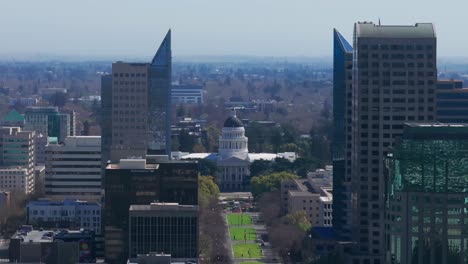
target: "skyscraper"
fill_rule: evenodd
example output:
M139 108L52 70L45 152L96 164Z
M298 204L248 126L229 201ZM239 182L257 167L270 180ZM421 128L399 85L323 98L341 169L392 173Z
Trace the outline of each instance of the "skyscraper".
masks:
M352 84L352 100L351 109L352 115L351 172L352 192L350 198L352 205L352 237L357 244L353 263L364 263L381 264L384 259L384 207L385 195L384 164L383 160L389 149L402 134L404 122L430 122L435 120L435 94L437 73L436 62L436 36L433 25L429 23L417 24L413 26L393 26L377 25L367 22L355 23L353 47Z
M101 123L102 131L102 152L104 165L108 160L118 162L121 158L138 157L144 158L148 154L170 154L171 148L170 135L171 113L171 71L172 67L171 50L171 31L169 30L153 59L150 63L135 63L117 62L112 64L112 74L103 76L101 80L102 116Z
M433 264L468 263L468 239L466 209L468 197L468 126L464 124L445 125L441 124L406 124L402 139L387 157L388 175L386 213L386 217L388 232L387 237L386 256L387 263L398 263L403 264L422 263Z
M333 142L332 146L333 174L333 225L340 238L346 240L350 239L351 217L350 191L351 173L351 164L350 160L351 156L351 115L352 83L352 61L353 51L352 47L339 32L335 28L334 32L333 63L333 98L334 102L333 115Z

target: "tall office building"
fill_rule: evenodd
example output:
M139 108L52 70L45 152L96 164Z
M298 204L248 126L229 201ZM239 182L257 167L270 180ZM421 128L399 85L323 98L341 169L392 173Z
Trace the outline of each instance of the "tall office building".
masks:
M352 64L353 48L345 38L335 29L334 31L333 70L333 98L334 102L333 115L333 139L332 150L333 172L333 225L340 238L346 240L350 239L351 219L350 189L351 177L351 126L352 74Z
M120 163L107 165L105 176L105 211L104 216L105 230L105 253L107 263L126 263L128 256L128 245L129 209L131 205L147 205L153 202L174 202L183 205L197 205L198 201L198 164L194 161L161 161L157 163L149 163L144 159L121 159Z
M386 213L386 219L388 228L386 252L386 263L413 264L437 264L468 263L467 203L468 199L468 125L464 124L445 125L441 124L406 124L402 139L387 157L388 175Z
M357 244L352 263L362 263L381 264L384 260L384 207L385 195L384 164L383 160L394 141L402 135L404 122L433 122L435 118L435 96L437 72L436 65L436 37L433 25L428 23L411 26L386 26L366 22L355 24L353 46L352 93L351 159L347 158L351 164L351 180L352 192L349 198L352 203L352 237Z
M171 148L170 135L171 113L171 71L172 67L171 48L171 31L169 31L160 46L151 63L133 63L117 62L112 64L112 75L103 76L101 81L102 115L102 140L103 166L109 160L114 163L122 159L133 157L139 157L143 158L148 154L170 154Z
M34 131L24 131L19 127L0 127L0 188L6 190L14 190L26 194L34 193L34 138L35 134Z
M88 201L100 201L102 193L101 160L101 136L74 136L65 138L64 142L60 144L49 144L46 148L45 192L48 197L59 200L68 199L82 199Z

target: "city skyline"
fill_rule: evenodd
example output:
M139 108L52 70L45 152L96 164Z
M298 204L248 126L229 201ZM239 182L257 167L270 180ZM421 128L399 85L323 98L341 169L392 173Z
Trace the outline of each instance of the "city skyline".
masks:
M29 2L28 8L24 8L25 2L5 2L1 4L0 24L16 26L0 28L3 41L1 59L13 59L26 56L43 58L54 57L63 57L107 59L116 59L128 57L147 58L158 44L167 30L172 29L174 33L174 56L231 55L290 57L303 57L331 56L330 39L332 28L338 28L345 38L352 37L352 30L347 25L359 21L371 21L387 25L402 24L411 25L424 22L433 22L437 28L441 56L463 56L465 43L454 30L459 23L456 19L462 15L464 8L452 9L449 16L439 11L447 2L425 6L424 12L419 8L421 1L405 2L400 0L387 3L381 3L364 0L357 3L315 3L304 1L268 3L262 0L224 3L208 0L194 2L182 1L145 1L138 5L128 2L111 3L107 1L94 2L64 3L54 0L47 0L39 3ZM138 46L138 50L131 48Z

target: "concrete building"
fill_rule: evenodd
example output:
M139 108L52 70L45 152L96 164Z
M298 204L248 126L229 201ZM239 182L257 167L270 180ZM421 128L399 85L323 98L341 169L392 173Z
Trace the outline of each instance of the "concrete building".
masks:
M105 232L105 251L107 263L123 263L127 260L129 247L128 242L129 209L131 205L147 205L155 201L173 203L178 203L182 205L197 205L198 201L198 164L194 161L170 161L155 157L157 162L153 163L149 163L144 159L122 159L118 164L109 164L106 169L105 176L105 210L104 214Z
M332 227L332 213L333 211L332 206L333 200L332 191L333 187L332 182L332 171L319 170L318 171L308 176L307 179L289 180L282 181L281 186L281 192L282 210L284 214L304 211L313 227Z
M0 189L14 191L18 191L25 194L30 194L34 192L34 137L35 133L31 131L24 131L19 127L0 127Z
M468 198L468 124L416 124L405 124L403 138L387 156L386 161L387 168L386 213L387 232L386 243L386 263L396 263L405 264L420 263L435 264L464 263L468 260L467 204Z
M36 227L47 228L54 228L89 229L94 231L96 235L101 235L101 204L95 202L91 202L69 199L61 201L54 201L47 199L42 199L40 200L29 202L26 207L27 211L26 215L27 219L27 223Z
M100 127L105 127L102 134L103 140L103 165L108 161L115 163L122 159L134 157L144 158L148 154L170 154L171 146L170 126L171 120L170 108L171 104L171 71L172 67L171 48L171 32L169 31L160 46L151 63L133 63L117 62L112 64L112 75L103 76L101 84L101 101L104 119Z
M94 244L95 237L94 232L89 230L76 230L78 231L66 230L57 231L49 230L35 230L30 226L24 226L11 237L9 247L9 258L10 262L19 263L36 263L57 264L96 263L95 242Z
M384 192L385 184L383 159L397 138L402 136L404 122L433 122L436 118L435 103L437 68L436 35L432 24L422 23L411 26L397 26L377 25L369 22L355 23L353 46L352 82L351 97L351 126L346 127L346 131L351 130L351 140L345 143L352 148L350 152L345 151L345 164L344 189L350 180L351 192L345 191L345 201L352 201L352 210L343 210L351 213L346 216L352 224L351 237L356 244L355 252L352 258L355 263L363 263L380 264L384 262L384 211L385 197ZM349 104L345 99L342 103Z
M43 88L39 89L39 94L43 99L48 100L53 96L55 96L57 93L62 94L67 94L67 92L68 92L66 88L60 88L52 87L50 88Z
M171 255L172 258L182 259L185 261L197 261L198 257L198 207L195 205L180 205L177 203L152 203L148 205L131 205L129 211L129 254L131 258L136 257L140 254L147 254L150 252L163 252ZM152 239L148 240L144 237L151 237Z
M468 123L468 88L463 88L463 80L438 80L437 85L436 101L437 115L437 121L444 123Z
M12 106L18 105L25 106L34 106L40 101L36 98L28 97L21 97L17 98L9 98L9 105Z
M204 94L203 86L199 85L181 84L173 84L172 87L171 93L172 99L172 103L177 104L203 104L204 100L204 97L203 92Z
M66 138L62 144L49 144L46 148L45 192L48 197L61 200L68 198L82 199L89 201L100 201L102 193L101 158L101 136L71 136Z
M25 111L25 129L33 131L45 135L49 137L56 137L60 143L68 136L74 136L75 134L76 120L74 112L66 113L60 113L57 107L28 107Z

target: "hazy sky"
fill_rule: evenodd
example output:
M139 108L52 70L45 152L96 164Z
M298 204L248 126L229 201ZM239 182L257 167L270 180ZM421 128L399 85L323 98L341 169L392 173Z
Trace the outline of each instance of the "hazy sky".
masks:
M332 38L332 28L337 27L347 39L351 41L353 25L356 21L377 21L381 19L382 24L413 24L417 22L432 22L436 24L439 56L459 56L468 57L467 14L468 2L464 0L264 0L81 0L74 1L62 0L0 0L0 56L9 57L40 54L49 55L98 58L151 57L157 48L168 28L172 28L173 36L173 56L198 55L247 55L270 56L331 56Z

